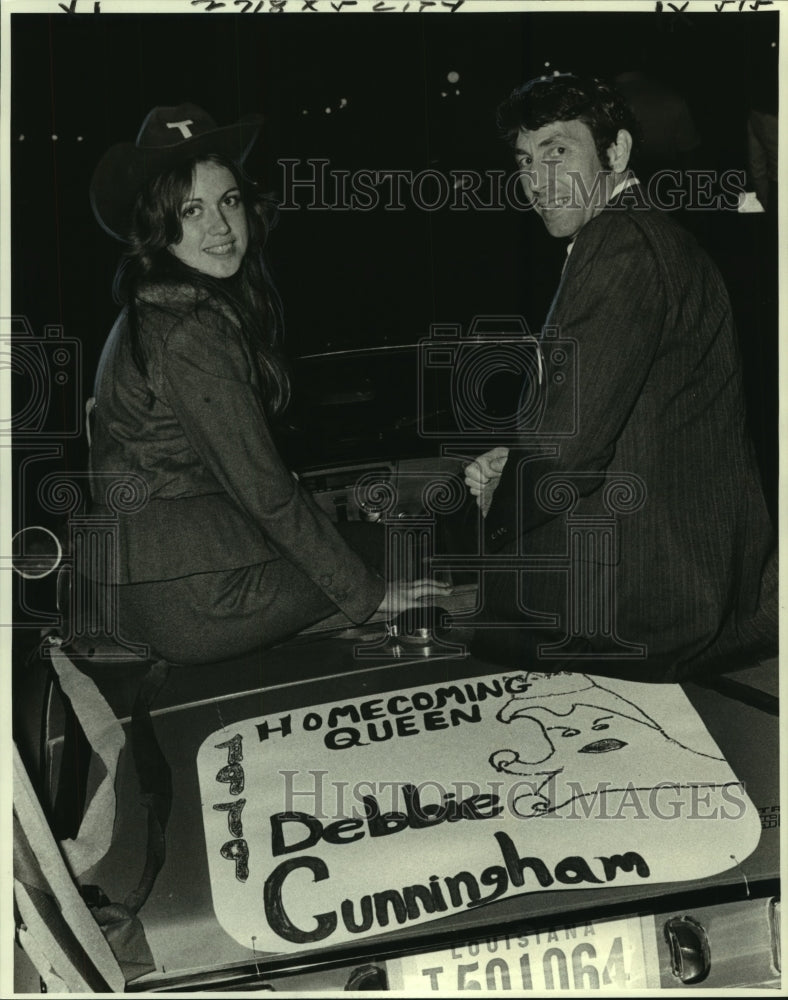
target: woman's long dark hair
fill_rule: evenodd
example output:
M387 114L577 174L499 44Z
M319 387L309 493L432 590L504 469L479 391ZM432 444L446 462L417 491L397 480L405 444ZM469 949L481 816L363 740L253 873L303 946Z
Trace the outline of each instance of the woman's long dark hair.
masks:
M143 378L148 373L141 331L140 293L148 286L191 286L196 292L194 309L199 311L201 298L220 303L227 307L238 322L252 357L256 357L269 415L274 416L284 410L289 400L290 384L287 369L279 350L283 331L281 303L266 264L264 249L268 232L275 217L275 207L255 187L236 164L216 154L204 154L184 160L151 180L140 191L134 204L128 249L118 266L113 289L116 301L127 308L131 354ZM202 162L211 162L227 168L233 175L240 191L248 228L248 246L239 270L232 278L219 279L188 266L169 252L168 248L182 239L181 208L190 195L196 166ZM175 313L172 306L145 298L145 306Z

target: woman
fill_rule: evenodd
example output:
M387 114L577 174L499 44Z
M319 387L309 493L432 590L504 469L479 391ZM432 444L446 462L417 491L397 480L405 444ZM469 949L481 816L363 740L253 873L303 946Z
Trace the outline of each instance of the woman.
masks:
M119 515L118 566L104 574L116 597L122 638L146 643L159 655L180 663L210 662L271 643L340 611L340 620L361 623L377 610L401 610L448 589L429 580L389 586L339 535L331 522L283 465L271 435L270 421L286 407L289 390L287 373L278 351L279 305L262 256L267 227L264 204L240 169L259 129L259 119L221 128L196 105L155 108L146 118L135 143L116 144L103 157L91 182L91 204L101 227L128 245L116 282L116 292L124 306L105 347L98 370L91 461L95 512L105 511L106 483L126 480L142 497L139 511Z

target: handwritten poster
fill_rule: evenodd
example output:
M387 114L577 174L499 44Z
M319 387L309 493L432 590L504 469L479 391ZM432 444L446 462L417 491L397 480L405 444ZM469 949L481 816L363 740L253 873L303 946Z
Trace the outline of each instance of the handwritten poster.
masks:
M422 923L515 894L656 883L675 883L723 872L753 852L761 832L757 812L682 691L676 686L655 686L572 674L508 673L405 690L247 720L210 734L196 756L211 890L217 921L237 941L274 953L334 945Z

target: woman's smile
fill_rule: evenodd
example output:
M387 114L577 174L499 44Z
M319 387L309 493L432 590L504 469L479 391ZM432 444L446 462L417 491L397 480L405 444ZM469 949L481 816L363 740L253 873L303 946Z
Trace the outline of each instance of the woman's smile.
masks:
M223 256L234 252L235 240L227 242L218 245L214 245L204 248L204 252L205 252L215 255Z

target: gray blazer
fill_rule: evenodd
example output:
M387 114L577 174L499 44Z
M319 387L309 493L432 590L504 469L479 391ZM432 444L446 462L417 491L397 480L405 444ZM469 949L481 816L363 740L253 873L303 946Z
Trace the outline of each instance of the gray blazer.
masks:
M104 349L97 376L95 426L90 454L95 514L106 512L106 485L114 479L142 485L145 496L137 511L119 514L117 583L161 580L257 564L281 557L291 561L322 589L331 600L354 621L363 621L376 609L385 591L384 582L344 542L328 518L282 463L269 428L256 369L236 323L217 304L204 299L195 311L194 290L150 287L142 307L142 337L148 372L144 380L131 358L125 311L120 315Z

